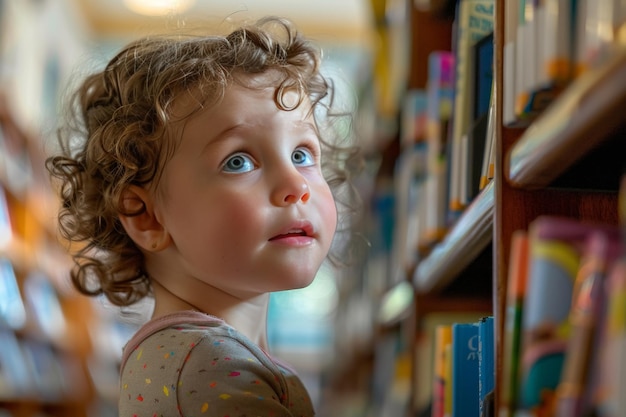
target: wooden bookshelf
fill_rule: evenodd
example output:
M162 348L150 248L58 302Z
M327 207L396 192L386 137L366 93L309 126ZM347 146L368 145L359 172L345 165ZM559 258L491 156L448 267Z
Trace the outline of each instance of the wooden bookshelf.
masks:
M502 370L502 346L511 237L516 230L527 230L531 222L541 215L553 215L606 224L618 224L618 190L620 177L626 171L626 116L626 51L618 52L606 63L579 76L536 119L505 127L502 121L503 91L511 86L503 85L504 27L506 2L495 2L494 60L496 156L495 178L468 207L438 245L417 264L412 278L417 294L417 315L434 311L476 309L490 307L496 320L496 387L501 386ZM473 269L478 260L491 263L489 288L464 285L459 286L459 282L473 282L477 275ZM448 289L455 286L463 289L450 295ZM496 411L500 394L496 391Z
M618 224L617 192L620 176L625 166L623 157L626 153L626 121L623 109L626 102L626 55L620 53L607 63L580 76L538 117L525 128L507 127L502 124L503 89L510 88L503 83L504 6L501 2L496 5L495 60L496 110L499 114L496 120L497 145L493 248L494 264L493 291L496 326L496 387L501 387L504 321L506 306L507 278L512 234L519 229L527 230L532 221L542 215L557 215L595 223ZM496 390L496 413L499 407L500 393Z
M494 183L489 183L466 209L447 234L442 242L436 245L430 254L420 262L416 269L413 280L415 286L418 293L436 294L442 291L454 281L477 257L489 244L492 240L492 223L494 204Z
M604 146L607 151L593 162L600 162L590 169L587 174L605 170L607 163L615 168L619 161L611 160L611 155L623 160L626 141L620 140L610 144L604 143L616 136L613 134L623 129L626 100L626 50L602 67L589 71L574 81L562 95L534 122L526 130L505 157L505 170L509 182L516 187L538 189L550 185L579 162Z

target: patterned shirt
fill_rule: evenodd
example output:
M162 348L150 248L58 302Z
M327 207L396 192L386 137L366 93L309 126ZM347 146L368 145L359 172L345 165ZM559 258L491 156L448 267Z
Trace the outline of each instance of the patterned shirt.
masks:
M257 345L220 319L193 311L184 311L155 319L142 326L125 347L122 359L119 410L119 417L172 417L176 416L193 417L309 417L314 415L312 404L307 392L301 381L292 369L266 353Z

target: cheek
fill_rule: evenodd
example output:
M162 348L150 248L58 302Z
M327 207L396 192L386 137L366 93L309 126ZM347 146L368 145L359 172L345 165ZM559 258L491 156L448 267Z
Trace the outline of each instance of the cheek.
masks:
M326 188L325 192L321 194L319 209L322 217L326 233L331 234L331 239L336 229L337 223L337 210L333 196L329 188Z
M263 230L263 209L254 198L244 197L234 198L223 198L213 203L207 214L210 227L206 232L211 234L220 241L240 247L253 237Z

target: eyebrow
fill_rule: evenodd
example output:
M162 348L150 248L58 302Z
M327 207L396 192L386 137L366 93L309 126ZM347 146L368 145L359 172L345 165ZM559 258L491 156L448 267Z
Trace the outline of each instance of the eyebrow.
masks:
M230 133L234 131L240 130L245 125L241 124L236 124L226 128L221 131L214 136L209 140L207 142L203 147L200 154L204 154L209 146L220 143L226 141L230 137Z
M200 153L204 153L208 147L218 143L226 141L230 136L230 134L244 128L246 124L238 123L224 129L218 133L207 142ZM306 130L308 130L315 134L315 138L319 138L319 132L316 125L309 121L302 120L300 121L296 121L292 124L297 128L300 128Z

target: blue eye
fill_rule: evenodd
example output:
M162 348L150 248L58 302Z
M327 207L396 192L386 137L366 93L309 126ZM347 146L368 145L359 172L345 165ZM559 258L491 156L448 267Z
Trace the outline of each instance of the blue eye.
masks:
M295 165L304 166L311 166L315 164L315 159L312 154L308 149L304 148L298 148L293 152L292 157L292 161Z
M255 169L255 165L251 158L245 154L239 153L234 155L227 159L223 166L223 170L228 173L243 173L251 171Z

